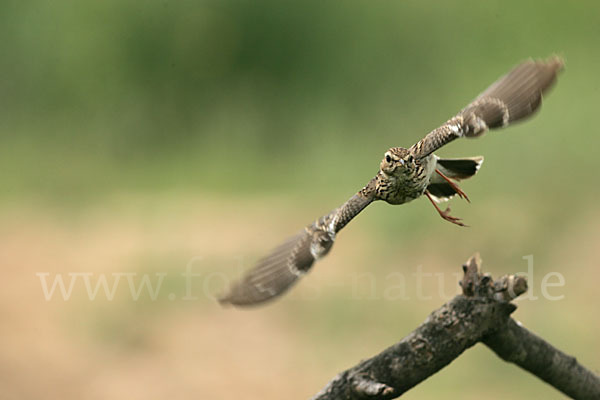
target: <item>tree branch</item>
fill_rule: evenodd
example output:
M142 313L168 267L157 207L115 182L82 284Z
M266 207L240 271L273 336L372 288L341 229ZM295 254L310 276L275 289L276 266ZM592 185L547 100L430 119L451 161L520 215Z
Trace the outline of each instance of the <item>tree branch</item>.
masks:
M389 399L397 397L446 366L466 349L482 341L504 359L515 363L569 395L584 399L600 398L600 378L577 363L575 359L559 351L512 320L509 316L517 307L509 302L526 291L527 285L525 278L512 275L503 277L494 282L489 274L481 274L479 254L475 254L463 265L464 277L461 283L463 294L457 296L434 312L415 330L402 340L375 356L339 374L316 395L312 400L341 399Z
M577 399L600 399L600 381L599 377L579 364L575 358L560 351L538 336L530 332L515 320L509 319L504 327L493 334L483 339L483 343L491 349L505 361L512 362L543 380L570 397Z

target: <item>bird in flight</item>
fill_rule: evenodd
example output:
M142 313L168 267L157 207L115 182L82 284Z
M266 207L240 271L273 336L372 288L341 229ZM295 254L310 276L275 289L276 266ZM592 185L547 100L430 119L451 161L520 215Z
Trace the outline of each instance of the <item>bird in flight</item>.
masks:
M281 244L263 258L237 282L233 284L228 293L219 299L219 303L240 306L248 306L262 303L282 295L310 270L315 261L325 256L331 249L338 232L373 201L382 200L392 205L403 204L425 195L442 218L456 225L465 226L459 218L450 215L450 208L442 211L437 204L456 195L467 200L467 196L455 182L475 175L483 161L482 157L455 159L438 158L433 152L446 144L461 137L474 138L481 136L488 130L505 127L512 123L531 116L540 106L543 93L552 86L558 73L563 68L563 61L556 56L544 61L528 60L520 64L495 82L456 115L409 148L395 147L385 152L379 171L366 185L346 202L328 214L321 217Z

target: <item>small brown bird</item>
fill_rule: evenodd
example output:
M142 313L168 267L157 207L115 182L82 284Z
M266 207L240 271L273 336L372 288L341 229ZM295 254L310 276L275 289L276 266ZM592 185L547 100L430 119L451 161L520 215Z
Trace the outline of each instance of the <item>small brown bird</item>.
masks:
M442 159L432 153L455 139L463 137L472 138L479 137L489 129L501 128L532 115L540 106L543 93L552 86L564 64L560 58L554 57L544 61L526 60L498 80L455 116L408 149L399 147L391 148L385 153L378 173L367 185L342 205L309 225L273 250L270 254L258 261L257 265L243 276L241 280L232 286L229 293L219 299L220 303L241 306L258 304L279 296L288 290L299 278L309 271L315 261L326 255L330 250L337 234L343 227L373 201L382 200L390 204L402 204L426 195L442 218L457 225L464 226L460 219L450 215L450 208L443 211L435 204L456 195L467 200L466 194L460 189L455 181L471 177L477 172L483 161L482 157L455 159Z

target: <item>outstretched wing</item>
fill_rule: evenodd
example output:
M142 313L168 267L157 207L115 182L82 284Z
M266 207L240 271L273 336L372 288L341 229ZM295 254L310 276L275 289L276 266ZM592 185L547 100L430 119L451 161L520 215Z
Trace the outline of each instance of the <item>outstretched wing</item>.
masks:
M410 148L413 155L418 158L425 157L451 141L460 137L478 137L489 129L504 127L511 123L530 116L539 108L543 93L552 86L558 73L563 68L563 61L556 56L545 61L528 60L520 64L489 87L472 102L454 117L438 128L434 130Z
M356 194L340 207L306 227L300 232L277 247L268 255L260 260L254 268L250 270L237 282L232 286L227 294L219 299L220 304L230 304L238 306L246 306L258 304L277 297L286 292L302 276L308 272L316 260L326 255L332 247L336 234L352 219L374 200L374 179L363 189Z

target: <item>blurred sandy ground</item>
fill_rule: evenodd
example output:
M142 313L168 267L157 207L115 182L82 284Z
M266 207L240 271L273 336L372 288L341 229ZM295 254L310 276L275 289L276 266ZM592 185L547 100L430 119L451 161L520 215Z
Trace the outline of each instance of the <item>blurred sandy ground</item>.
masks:
M254 258L314 212L309 207L301 212L284 197L257 198L243 203L217 199L122 196L75 219L49 211L16 208L1 216L0 249L3 281L0 292L1 344L0 348L1 388L4 399L62 398L67 399L159 399L164 398L249 399L308 398L339 371L387 347L410 331L445 300L439 297L437 279L424 279L423 293L432 299L418 299L411 276L419 265L427 272L444 274L444 292L449 296L457 292L453 275L469 254L443 238L457 229L441 221L421 203L412 209L439 224L432 232L417 232L417 238L394 244L369 221L369 214L386 213L401 224L410 206L404 209L382 206L361 216L361 221L343 234L330 258L323 261L289 297L267 307L243 311L221 308L209 297L224 284L213 276L234 276L241 270L237 256L251 254ZM595 298L598 277L597 246L600 230L597 213L591 212L569 222L543 259L553 262L534 271L560 271L566 279L565 287L549 289L552 295L566 295L561 301L521 301L516 315L525 325L598 372L599 323ZM562 397L536 379L499 360L488 350L478 345L431 379L409 393L408 398L438 398L442 396L480 399L482 389L498 398ZM110 273L114 272L169 273L155 302L146 293L134 302L123 280L113 302L101 294L90 302L81 283L75 285L72 298L64 302L58 295L46 302L37 272L61 273L74 272ZM384 298L387 274L400 271L407 279L406 299L392 300ZM198 300L184 302L185 286L180 276L190 258L201 256L193 271L203 274L193 285ZM508 265L500 265L483 255L485 268L495 274L525 271L526 263L518 257L507 256ZM495 204L469 205L472 220ZM533 293L541 297L539 275ZM370 292L370 279L376 280L376 291ZM354 277L367 283L352 287ZM507 245L511 238L500 239L498 245ZM434 250L417 242L432 243ZM174 301L167 298L172 292L178 296ZM521 219L523 227L533 222Z

